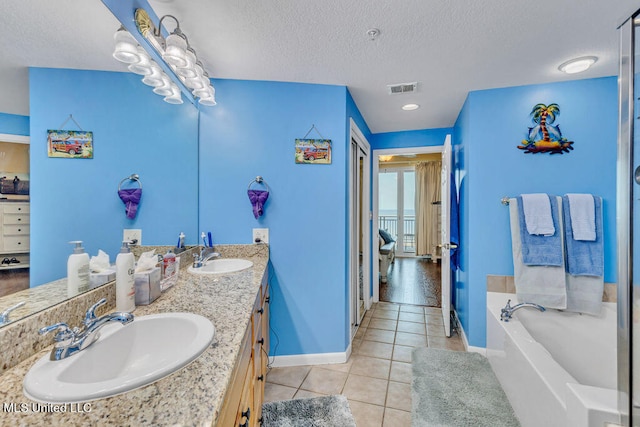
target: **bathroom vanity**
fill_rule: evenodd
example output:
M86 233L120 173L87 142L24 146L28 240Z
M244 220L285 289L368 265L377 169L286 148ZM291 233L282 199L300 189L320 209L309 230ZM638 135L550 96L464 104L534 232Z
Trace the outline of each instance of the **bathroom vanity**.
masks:
M61 313L73 313L72 326L80 324L83 312L92 303L103 297L107 298L108 310L103 310L100 315L115 308L115 295L111 283L82 295L53 308L13 323L0 330L4 353L15 351L14 341L33 340L31 347L37 349L14 366L6 368L0 377L0 399L2 406L1 422L11 425L47 426L66 425L139 425L258 426L263 398L269 347L269 299L268 272L269 250L267 245L222 245L215 248L226 258L239 258L252 260L252 268L235 273L219 275L188 274L185 268L181 268L178 283L150 305L137 307L134 316L171 312L187 312L201 315L211 320L216 330L213 342L199 357L186 367L149 385L117 396L71 405L52 405L35 403L24 396L22 390L24 376L36 361L49 353L51 345L42 346L40 340L44 339L51 344L51 337L38 337L37 328L67 319L60 318ZM5 364L16 357L3 356L1 362ZM188 261L180 264L184 267L190 265ZM185 259L189 260L192 254L185 254Z

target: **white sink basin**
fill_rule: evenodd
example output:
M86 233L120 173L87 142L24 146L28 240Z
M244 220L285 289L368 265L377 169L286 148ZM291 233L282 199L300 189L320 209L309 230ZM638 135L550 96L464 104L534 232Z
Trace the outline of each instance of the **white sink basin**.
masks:
M204 266L197 268L190 266L187 271L194 274L226 274L245 270L253 266L253 262L248 260L242 259L221 258L208 261Z
M152 315L136 317L132 323L124 326L117 323L104 326L100 331L100 336L96 342L86 349L63 360L51 361L48 354L37 361L25 376L23 386L24 394L32 400L48 403L77 403L117 395L152 383L186 366L207 349L213 340L215 329L213 325L207 318L189 313L164 313Z

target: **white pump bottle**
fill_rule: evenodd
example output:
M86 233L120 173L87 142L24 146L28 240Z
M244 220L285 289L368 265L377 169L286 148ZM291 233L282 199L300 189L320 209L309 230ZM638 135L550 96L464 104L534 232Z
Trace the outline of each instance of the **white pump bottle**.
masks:
M128 245L129 241L123 241L120 252L116 258L116 311L125 312L132 312L135 308L135 280L134 276L135 268L135 258Z

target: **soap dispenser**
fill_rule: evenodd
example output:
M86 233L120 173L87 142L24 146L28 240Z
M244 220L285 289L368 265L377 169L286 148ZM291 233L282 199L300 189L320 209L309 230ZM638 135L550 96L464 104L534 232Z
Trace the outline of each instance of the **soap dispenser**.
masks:
M85 251L82 245L82 241L72 241L68 243L75 245L73 252L68 258L67 267L67 288L69 297L77 295L79 293L89 290L90 273L89 266L89 255Z
M120 252L116 258L116 310L122 312L132 312L135 308L135 280L134 276L135 268L135 258L133 254L130 250L128 241L123 241Z

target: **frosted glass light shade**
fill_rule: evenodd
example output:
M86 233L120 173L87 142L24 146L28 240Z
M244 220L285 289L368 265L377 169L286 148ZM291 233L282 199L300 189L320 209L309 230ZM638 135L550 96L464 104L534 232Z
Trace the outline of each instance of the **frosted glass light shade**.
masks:
M187 66L186 54L187 44L185 37L176 31L167 37L165 43L165 50L161 57L168 63L178 68Z
M186 79L185 81L185 85L189 88L193 90L196 90L204 88L205 86L201 78L197 77L193 77L195 78Z
M203 84L202 88L196 89L195 88L192 92L195 97L197 97L201 98L209 96L210 92L209 90L209 86L204 86Z
M211 86L209 85L206 90L206 94L204 94L200 97L198 102L203 105L208 106L214 106L217 104L215 100L215 89Z
M177 67L176 72L180 76L185 78L185 79L197 77L197 73L194 67L196 63L197 59L194 50L190 48L187 48L185 56L186 64L184 67Z
M128 65L128 69L133 73L145 76L152 74L151 61L152 61L149 56L144 49L140 46L138 46L138 54L140 58L139 62Z
M171 85L171 81L167 75L163 73L162 78L162 84L154 88L153 91L155 93L162 96L168 96L172 94Z
M124 63L131 64L139 62L140 59L137 48L137 42L127 30L122 27L114 34L115 47L114 48L113 57L119 61Z
M182 104L183 102L180 90L175 83L171 83L170 87L171 91L171 94L165 97L164 101L171 104Z
M160 68L155 62L151 61L151 73L143 78L142 81L146 85L154 87L162 85L163 83L162 77L164 73Z

